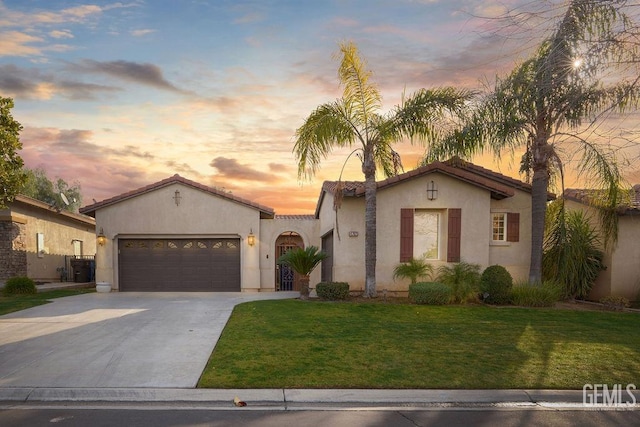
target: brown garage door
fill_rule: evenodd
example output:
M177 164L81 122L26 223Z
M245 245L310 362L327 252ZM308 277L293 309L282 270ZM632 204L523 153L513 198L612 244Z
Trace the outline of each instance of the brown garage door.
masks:
M121 291L232 291L240 291L240 239L121 239L119 243L119 286Z

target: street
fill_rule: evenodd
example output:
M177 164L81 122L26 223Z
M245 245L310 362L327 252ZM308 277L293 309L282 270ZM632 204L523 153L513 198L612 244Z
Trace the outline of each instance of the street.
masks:
M0 423L3 427L44 426L54 425L68 427L83 426L151 426L155 427L172 426L231 426L235 425L268 427L295 426L391 426L397 427L434 426L500 426L504 427L529 426L623 426L640 425L640 410L608 410L604 411L588 410L456 408L414 409L386 409L341 410L331 409L271 410L242 408L227 410L200 408L188 409L180 407L145 405L119 407L115 405L106 406L40 406L8 405L0 407Z

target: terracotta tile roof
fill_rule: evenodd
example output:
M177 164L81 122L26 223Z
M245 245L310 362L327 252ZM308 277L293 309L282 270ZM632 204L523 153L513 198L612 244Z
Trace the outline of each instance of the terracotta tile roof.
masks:
M200 190L213 195L219 196L243 205L259 210L262 218L272 218L275 214L274 209L269 207L252 202L248 200L220 190L200 184L194 181L184 178L177 174L171 177L135 190L130 191L119 195L84 207L80 209L81 213L89 215L94 214L97 210L120 202L173 184L178 183Z
M636 215L640 214L640 184L635 184L629 192L629 203L624 205L620 206L619 211L620 215ZM590 189L574 189L570 188L565 190L563 194L564 198L582 203L587 204L596 197L599 195L600 190Z
M531 193L531 185L521 181L476 165L458 158L453 158L444 162L435 162L408 172L377 182L377 190L393 186L413 178L437 172L453 177L490 191L493 198L500 199L513 196L516 189ZM364 197L364 181L343 181L344 190L344 197ZM319 216L319 209L326 192L333 193L337 185L338 181L324 181L316 209L315 218ZM548 200L553 200L555 195L548 192Z
M295 215L293 214L291 215L275 215L275 219L279 219L298 220L312 220L316 217L312 214L299 214Z
M462 160L455 158L444 162L434 162L430 164L396 176L377 182L377 189L383 188L397 184L411 178L424 175L435 172L440 172L488 189L492 191L492 195L497 198L509 197L513 195L513 189L519 189L527 192L531 192L531 185L521 181ZM345 188L345 196L351 195L360 196L364 195L364 183L360 181L343 181ZM326 181L323 185L323 191L334 191L338 181ZM552 193L548 195L551 200L555 197Z

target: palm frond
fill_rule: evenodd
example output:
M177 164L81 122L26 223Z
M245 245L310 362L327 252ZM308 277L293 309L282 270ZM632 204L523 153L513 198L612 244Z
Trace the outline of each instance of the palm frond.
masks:
M343 87L343 97L348 103L352 111L352 116L355 124L364 129L365 134L368 133L369 121L370 116L381 109L382 97L376 85L369 80L372 75L371 71L367 69L367 63L360 57L357 46L351 41L340 43L340 52L342 55L341 63L338 69L339 80Z
M336 147L349 146L361 137L357 128L353 123L349 106L340 99L334 102L321 105L309 115L301 127L296 130L296 141L293 148L298 164L298 177L309 177L314 175L322 160Z

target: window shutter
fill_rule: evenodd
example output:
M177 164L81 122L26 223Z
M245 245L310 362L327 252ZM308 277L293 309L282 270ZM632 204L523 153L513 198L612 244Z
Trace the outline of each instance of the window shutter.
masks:
M519 242L519 219L520 213L507 213L507 242Z
M413 245L414 223L414 209L401 209L400 234L400 262L409 262L413 256Z
M447 257L447 262L460 262L461 256L461 209L458 208L448 209L448 234Z

